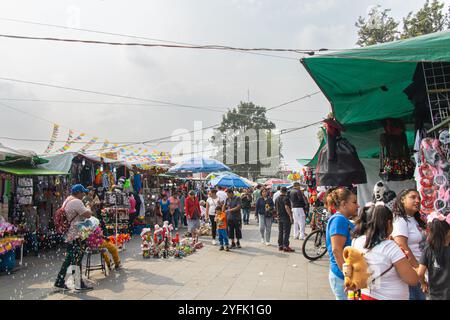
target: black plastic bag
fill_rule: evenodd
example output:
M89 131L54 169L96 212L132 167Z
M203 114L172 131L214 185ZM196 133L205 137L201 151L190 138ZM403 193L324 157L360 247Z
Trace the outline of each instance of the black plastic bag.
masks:
M336 137L335 150L335 157L334 161L329 161L329 150L328 145L325 145L320 152L316 169L316 174L317 186L350 186L353 184L362 184L367 183L367 178L365 170L357 154L355 147L346 139L340 136Z

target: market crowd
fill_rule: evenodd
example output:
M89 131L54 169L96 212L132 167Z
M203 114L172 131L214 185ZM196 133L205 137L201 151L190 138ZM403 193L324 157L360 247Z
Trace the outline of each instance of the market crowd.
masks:
M336 188L328 191L325 197L325 203L328 210L333 213L327 223L326 236L326 243L330 259L329 281L332 290L337 300L357 299L364 300L426 300L426 292L432 300L450 300L450 216L439 213L430 213L425 221L420 214L421 199L419 192L414 189L403 190L397 196L393 191L386 192L376 199L379 192L374 192L374 200L362 206L358 205L356 195L347 188ZM364 255L359 257L359 266L367 264L367 275L359 274L357 268L349 271L344 260L350 251L349 247ZM366 277L367 284L358 287L356 283ZM360 278L355 283L346 281L347 277Z
M313 202L311 195L307 196L299 183L295 182L289 191L286 187L278 188L276 192L259 185L253 189L213 188L200 187L189 190L185 188L164 189L155 203L153 211L158 223L169 221L177 232L182 225L187 227L186 236L195 236L202 223L208 223L211 228L212 245L219 245L219 250L228 251L241 248L243 236L242 225L249 224L252 210L259 225L261 244L271 246L271 230L274 222L278 223L278 249L284 252L294 252L289 242L292 225L294 239L306 239L306 219L311 207L323 203L330 216L326 223L326 245L330 260L329 281L331 289L338 300L357 299L367 300L396 299L425 300L428 293L431 299L450 299L450 218L440 213L430 213L425 221L420 213L421 199L419 192L414 189L407 189L397 194L386 189L380 190L377 183L374 190L373 201L360 206L353 190L343 187L330 189L320 193ZM92 216L98 216L101 203L93 188L78 184L71 187L71 194L64 202L60 210L65 211L64 230L67 245L67 255L55 282L55 287L62 290L69 290L65 283L66 271L71 265L76 290L93 290L82 279L82 260L87 248L87 242L80 234L79 224ZM105 260L111 269L108 252L113 256L115 270L121 268L116 245L104 236L100 244ZM145 210L144 199L138 195L130 194L130 220L136 220ZM367 267L363 274L352 274L350 249L361 253L360 258ZM348 279L359 276L365 277L366 285L360 286Z

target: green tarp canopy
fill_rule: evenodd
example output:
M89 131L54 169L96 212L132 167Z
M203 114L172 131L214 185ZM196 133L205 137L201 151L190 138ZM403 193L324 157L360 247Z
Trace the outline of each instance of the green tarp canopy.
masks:
M39 168L26 168L12 167L8 167L0 166L0 171L3 172L15 175L26 176L37 176L58 175L68 175L68 172L52 171L48 170Z
M360 157L374 157L378 155L379 136L383 131L380 120L387 118L402 118L407 125L408 140L411 146L414 138L413 125L413 116L414 106L408 99L403 90L411 84L415 70L419 62L450 62L450 30L413 38L344 51L331 53L302 59L302 63L330 102L336 119L346 127L347 131L343 134L357 149Z

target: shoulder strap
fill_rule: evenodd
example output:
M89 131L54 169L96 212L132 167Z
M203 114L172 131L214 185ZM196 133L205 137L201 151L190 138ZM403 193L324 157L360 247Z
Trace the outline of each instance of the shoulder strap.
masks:
M372 279L371 283L372 285L375 281L376 280L380 278L388 272L394 267L394 264L392 264L392 265L378 276Z

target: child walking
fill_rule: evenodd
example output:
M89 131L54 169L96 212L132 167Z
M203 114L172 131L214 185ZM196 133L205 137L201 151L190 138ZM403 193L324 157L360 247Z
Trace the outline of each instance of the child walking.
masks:
M418 272L423 292L429 293L431 300L450 300L450 249L449 245L450 241L450 215L446 216L439 214L431 213L428 219L430 232L427 240L427 244L421 257ZM425 281L425 274L428 270L428 282Z
M215 220L217 224L217 232L219 236L220 249L218 250L224 250L224 245L226 251L229 251L229 242L227 232L227 222L226 213L222 211L220 206L216 206L216 213Z

